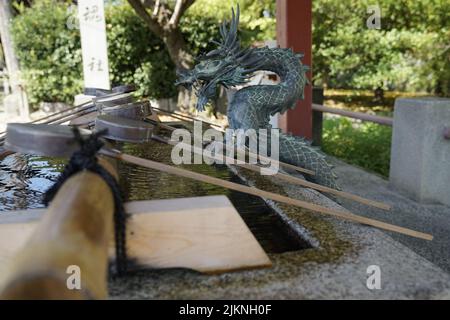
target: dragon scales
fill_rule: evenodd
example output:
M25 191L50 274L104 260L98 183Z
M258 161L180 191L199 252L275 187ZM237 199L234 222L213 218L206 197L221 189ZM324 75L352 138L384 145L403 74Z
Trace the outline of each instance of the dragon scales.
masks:
M280 78L280 83L275 85L255 85L245 87L237 91L228 106L227 115L230 127L234 129L253 129L257 131L262 128L271 129L269 122L271 116L278 112L282 113L295 106L297 100L303 98L305 86L308 82L305 73L309 68L300 62L301 54L295 54L291 49L273 48L251 48L241 49L240 42L237 35L239 20L239 6L235 13L232 9L232 19L230 23L225 22L220 26L221 42L216 42L218 48L198 57L196 66L191 70L178 71L177 85L182 85L189 89L195 87L198 99L196 107L198 111L203 111L208 101L216 97L217 88L221 85L228 88L246 83L255 71L262 70L275 72ZM281 161L315 171L315 175L307 178L322 185L337 189L336 177L332 171L332 167L327 162L324 155L319 152L305 139L280 133L279 146L279 157Z

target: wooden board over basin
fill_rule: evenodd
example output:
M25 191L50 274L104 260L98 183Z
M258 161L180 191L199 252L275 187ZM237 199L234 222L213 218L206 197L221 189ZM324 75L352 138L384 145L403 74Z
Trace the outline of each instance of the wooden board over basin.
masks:
M127 202L125 208L131 215L127 225L127 251L134 268L187 268L206 273L216 273L242 269L271 266L270 260L227 197L223 196L208 196L203 197ZM26 241L33 230L40 216L45 213L45 209L30 210L5 213L0 213L0 270L7 266L9 260ZM115 251L111 244L111 252Z

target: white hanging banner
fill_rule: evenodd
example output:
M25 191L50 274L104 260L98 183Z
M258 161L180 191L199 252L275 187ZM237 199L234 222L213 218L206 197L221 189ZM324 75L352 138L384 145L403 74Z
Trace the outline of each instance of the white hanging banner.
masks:
M104 12L104 0L78 0L78 14L80 27L83 63L84 83L85 88L96 88L110 90L110 84L107 50L106 28Z

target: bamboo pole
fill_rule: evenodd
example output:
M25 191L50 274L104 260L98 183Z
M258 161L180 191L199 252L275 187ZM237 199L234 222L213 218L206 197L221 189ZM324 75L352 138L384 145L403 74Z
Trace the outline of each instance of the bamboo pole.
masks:
M68 114L62 115L59 116L53 119L43 122L43 124L60 124L77 118L95 111L95 106L89 105L90 106L86 106ZM1 133L0 134L4 134L0 139L0 144L2 144L6 136L6 131L5 131ZM38 122L46 117L30 122L31 123L38 123Z
M93 108L94 106L91 101L89 101L82 104L76 106L72 106L59 111L53 113L35 120L31 121L31 123L41 123L39 122L45 123L49 123L55 119L47 120L53 117L61 115L64 113L69 112L68 116L69 115L81 111L88 108Z
M324 192L348 199L370 206L385 210L390 210L391 206L387 204L380 202L364 198L357 195L342 191L331 188L314 183L304 180L282 173L278 172L273 176L288 182L306 187ZM239 166L258 173L261 168L256 168L247 164L235 164Z
M0 299L105 299L107 295L108 248L113 235L113 222L114 202L112 192L104 180L98 175L88 171L82 171L69 178L59 190L33 234L21 251L12 261L6 284L0 292ZM68 285L71 268L79 268L81 284L80 290L72 289ZM100 163L109 171L118 177L111 164L102 159Z
M223 129L223 127L221 125L210 122L200 119L186 115L171 111L164 110L164 109L152 106L152 110L153 108L156 112L161 113L167 114L171 116L176 119L183 121L187 121L185 120L188 119L194 121L200 121L210 125L213 126L220 128L222 131ZM184 119L179 118L181 117L184 117Z
M33 123L34 123L54 124L58 121L64 120L66 118L72 118L78 116L80 115L78 114L84 114L89 113L95 111L96 107L93 105L86 105L88 106L81 107L73 111L66 114L62 114L52 119L42 122L43 118L32 122ZM57 115L56 114L52 114L50 118L51 118ZM65 122L69 120L66 120L62 122Z
M250 156L252 156L260 159L263 160L278 164L279 166L295 170L299 172L308 174L309 175L315 175L315 172L311 170L283 162L280 161L269 157L267 157L250 152L247 147L245 150L238 148L237 149L237 153L244 156L244 158L247 154ZM166 125L162 126L161 127L174 131L176 128ZM223 142L215 142L220 144L223 146ZM216 130L223 133L225 131L214 129ZM210 124L211 123L205 122L206 123ZM186 120L180 119L184 121Z
M87 102L76 106L72 106L59 111L29 122L30 123L39 123L41 122L47 124L53 123L51 122L59 119L59 117L53 119L49 119L56 116L57 116L70 111L74 111L66 115L60 117L68 116L87 109L90 108L94 108L94 105L88 105L92 103L91 102ZM2 131L4 132L0 132L0 136L6 134L6 131ZM76 109L81 108L78 110Z
M345 198L384 210L390 210L390 206L384 203L364 198L353 194L327 187L314 183L295 177L285 174L278 172L273 175L273 176L285 181L306 187L328 193L333 194L340 197ZM234 158L229 157L225 155L224 158L227 162L237 166L242 167L255 172L259 173L262 167L256 165L250 164L241 164L236 162ZM175 145L180 144L192 149L194 153L203 155L203 149L199 150L193 146L182 144L183 143L168 140L157 137L154 138L157 140L168 144ZM174 130L175 128L161 123L161 127L171 130ZM219 160L223 160L218 157L214 157L214 159ZM224 147L220 142L216 142L220 146Z
M291 198L270 192L251 187L246 186L206 175L179 168L150 160L137 157L122 153L117 150L111 150L103 149L99 151L105 155L130 163L159 171L184 177L198 181L208 183L233 190L273 200L307 209L324 214L334 216L349 221L356 222L399 233L422 239L429 240L433 239L432 235L401 227L376 220L359 216L346 212L339 211L322 206Z
M83 116L89 114L93 112L95 112L95 107L91 107L93 108L88 108L84 110L80 111L75 114L72 114L61 117L47 124L61 124Z

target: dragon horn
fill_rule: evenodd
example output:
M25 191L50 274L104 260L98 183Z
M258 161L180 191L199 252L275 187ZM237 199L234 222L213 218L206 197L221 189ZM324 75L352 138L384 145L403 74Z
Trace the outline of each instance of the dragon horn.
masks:
M239 5L237 6L236 15L234 10L232 7L232 18L230 24L229 31L227 35L227 40L224 47L231 48L234 46L237 36L237 31L239 23L240 10Z
M213 50L209 52L204 56L207 58L209 58L217 55L221 55L220 54L222 50L220 49L216 49L214 50Z
M231 41L230 40L232 35L234 22L235 22L235 15L233 7L232 10L232 18L230 22L229 28L226 33L226 38L224 42L224 45L226 48L229 47Z
M227 21L223 22L220 26L219 30L223 40L222 42L225 43L227 38L227 22L225 22Z

